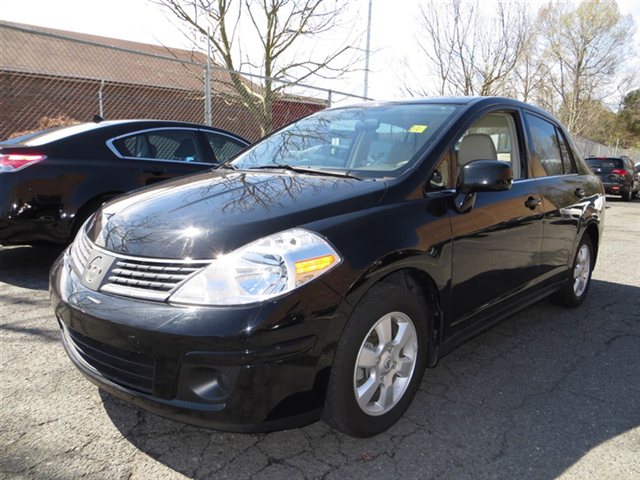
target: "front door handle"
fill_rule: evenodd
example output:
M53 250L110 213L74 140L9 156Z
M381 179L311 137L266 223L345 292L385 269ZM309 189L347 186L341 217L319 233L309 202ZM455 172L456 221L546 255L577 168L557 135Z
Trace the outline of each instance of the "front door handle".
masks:
M530 196L525 202L524 205L528 208L532 210L533 210L539 205L542 203L542 199L536 198Z
M580 187L576 189L574 193L576 197L580 198L584 198L586 195L584 188Z

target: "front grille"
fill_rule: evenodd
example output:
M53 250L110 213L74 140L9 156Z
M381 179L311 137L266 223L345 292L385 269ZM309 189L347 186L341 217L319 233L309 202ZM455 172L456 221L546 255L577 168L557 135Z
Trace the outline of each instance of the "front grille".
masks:
M105 280L105 284L101 287L101 291L117 294L148 299L164 300L185 280L195 272L201 269L203 265L196 263L186 263L182 261L155 261L127 258L120 258L115 261L111 270Z
M85 336L63 325L63 333L69 345L84 362L101 375L119 385L147 394L153 394L154 374L155 363L152 357L124 350L108 345Z
M196 272L210 264L210 260L188 260L158 259L150 257L135 257L105 250L96 246L90 241L85 233L81 232L74 241L70 253L72 267L79 278L83 278L89 260L100 255L107 270L98 289L103 292L130 297L158 301L164 301L186 280Z

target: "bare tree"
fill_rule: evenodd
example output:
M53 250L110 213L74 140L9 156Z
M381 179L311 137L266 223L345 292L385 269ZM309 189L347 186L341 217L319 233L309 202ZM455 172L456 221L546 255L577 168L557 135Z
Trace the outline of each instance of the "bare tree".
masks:
M615 79L615 74L623 62L624 56L633 48L632 33L632 18L621 16L615 1L591 0L571 9L566 2L551 3L541 10L539 17L541 32L540 40L544 50L544 56L540 59L547 67L545 82L552 94L542 106L555 112L573 134L580 135L588 132L588 128L597 112L593 107L594 102L599 102L609 94L607 90Z
M526 4L520 1L510 2L498 2L495 15L489 17L481 12L480 3L461 0L451 0L440 2L426 2L421 6L420 22L421 30L425 35L425 40L419 42L419 47L427 61L427 65L437 79L435 88L413 87L405 84L406 90L413 94L464 95L494 95L508 93L510 86L510 81L516 68L523 58L533 35L532 23L529 19Z
M348 66L336 64L352 47L347 43L326 54L315 54L295 55L301 43L333 31L339 26L347 4L336 0L152 0L163 7L194 33L209 38L214 61L229 71L231 86L237 98L259 124L263 135L272 129L274 103L286 88L301 83L313 76L330 77L347 71ZM259 88L239 73L246 68L260 74L265 79ZM256 39L256 45L242 45L239 31L241 26L252 31L243 30L242 39Z

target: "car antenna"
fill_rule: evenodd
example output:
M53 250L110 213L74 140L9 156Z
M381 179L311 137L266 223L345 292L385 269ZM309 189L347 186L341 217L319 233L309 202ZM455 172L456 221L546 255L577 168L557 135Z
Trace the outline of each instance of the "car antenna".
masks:
M94 115L92 121L95 123L99 123L105 120L104 119L102 116L98 115Z

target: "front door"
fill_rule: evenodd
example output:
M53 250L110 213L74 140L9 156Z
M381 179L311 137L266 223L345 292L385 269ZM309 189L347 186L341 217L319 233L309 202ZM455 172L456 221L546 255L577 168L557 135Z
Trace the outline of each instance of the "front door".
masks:
M476 315L522 290L533 282L539 274L538 265L542 239L542 209L541 198L536 189L536 183L527 178L524 157L524 139L519 113L503 111L485 115L471 125L454 146L452 154L455 178L461 165L477 159L490 159L511 162L514 175L513 185L510 190L501 192L477 192L474 207L466 213L453 212L451 218L453 237L452 289L452 321L449 334L454 335L469 326Z

